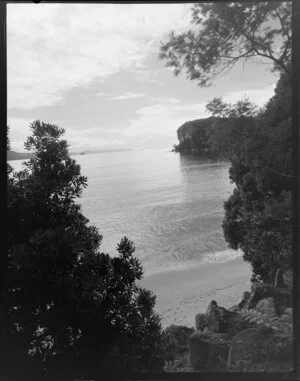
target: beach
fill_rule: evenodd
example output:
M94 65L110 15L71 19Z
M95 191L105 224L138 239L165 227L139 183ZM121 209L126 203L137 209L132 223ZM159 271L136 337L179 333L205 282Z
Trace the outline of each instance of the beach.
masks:
M166 269L156 273L146 274L140 282L142 286L153 291L157 297L155 310L159 313L162 319L161 323L164 328L172 324L193 327L195 326L195 315L206 311L207 307L211 300L215 300L220 305L227 308L240 302L242 297L243 292L250 290L251 266L241 258L238 258L233 260L221 263L194 263L181 268Z

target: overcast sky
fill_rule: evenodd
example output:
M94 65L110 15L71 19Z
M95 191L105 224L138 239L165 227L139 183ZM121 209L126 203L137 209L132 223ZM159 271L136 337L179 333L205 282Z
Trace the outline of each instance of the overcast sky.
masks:
M41 4L7 4L8 107L8 123L11 129L11 144L13 150L24 151L24 141L30 133L29 124L38 119L64 127L71 151L105 148L170 148L177 142L176 129L186 121L209 116L205 111L205 104L215 96L223 96L226 101L235 101L247 95L255 103L262 105L272 96L277 77L270 72L270 66L253 62L244 66L238 65L227 75L215 81L212 87L203 89L197 86L196 82L187 80L184 75L175 78L171 71L164 67L164 62L158 60L160 41L165 41L171 30L182 31L190 26L190 4Z

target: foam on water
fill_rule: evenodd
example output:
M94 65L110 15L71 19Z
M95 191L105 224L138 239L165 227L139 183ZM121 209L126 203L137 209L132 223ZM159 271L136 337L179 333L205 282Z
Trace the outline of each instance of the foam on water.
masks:
M242 257L243 253L241 250L233 250L229 249L227 250L226 250L215 252L205 254L202 259L203 263L221 263L237 259L237 258Z

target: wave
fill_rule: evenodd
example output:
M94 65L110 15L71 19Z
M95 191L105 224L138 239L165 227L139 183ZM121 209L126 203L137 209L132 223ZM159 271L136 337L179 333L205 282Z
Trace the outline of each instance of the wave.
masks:
M209 264L218 264L233 261L242 257L243 254L241 250L237 250L227 249L228 250L217 251L206 253L201 256L201 258L178 262L168 261L164 264L152 263L152 265L144 266L145 276L157 274L163 272L176 271L185 270L189 268L193 268L195 265L199 266Z
M203 255L202 262L205 263L221 263L237 259L238 258L242 257L243 253L241 250L237 250L227 249L228 250L219 251L208 253Z

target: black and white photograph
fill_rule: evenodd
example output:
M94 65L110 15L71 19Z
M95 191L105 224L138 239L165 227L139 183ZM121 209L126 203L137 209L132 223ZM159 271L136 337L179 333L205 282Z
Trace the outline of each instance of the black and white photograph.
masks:
M294 329L293 191L294 187L292 101L292 21L293 5L291 1L240 1L218 2L111 3L13 2L6 5L7 94L7 201L6 236L8 249L5 306L5 358L1 381L91 381L116 379L140 373L141 379L152 374L155 379L190 373L200 380L203 373L277 373L282 380L294 371Z

